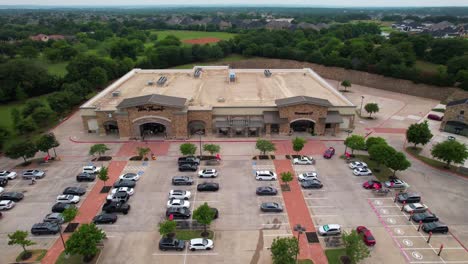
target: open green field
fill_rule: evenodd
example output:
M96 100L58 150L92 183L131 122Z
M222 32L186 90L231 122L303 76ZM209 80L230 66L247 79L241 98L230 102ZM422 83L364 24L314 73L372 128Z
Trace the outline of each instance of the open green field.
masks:
M440 65L425 61L419 60L417 60L415 64L415 68L422 72L433 73L438 73L438 68L441 67L446 68L446 66L444 65Z
M50 74L60 77L64 77L65 76L67 72L66 67L68 64L68 62L57 62L59 63L51 62L49 61L42 56L39 56L38 58L34 60L36 63L46 68Z
M173 67L173 69L191 69L195 66L199 66L216 65L220 65L227 64L230 62L238 61L242 60L247 59L249 58L242 55L237 54L233 54L229 56L219 60L203 62L194 63L181 65Z
M151 30L152 33L156 33L158 37L158 41L159 40L163 39L169 35L173 35L180 39L181 41L189 39L195 39L200 38L211 37L218 38L222 40L228 40L234 37L236 34L224 32L214 32L196 31L174 30Z

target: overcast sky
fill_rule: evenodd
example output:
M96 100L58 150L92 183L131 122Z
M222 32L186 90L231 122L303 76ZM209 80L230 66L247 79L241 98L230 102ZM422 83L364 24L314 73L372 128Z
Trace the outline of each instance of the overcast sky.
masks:
M98 0L39 0L0 0L0 5L58 5L62 6L79 5L104 6L139 5L221 5L225 6L236 5L285 5L292 6L296 5L319 6L363 6L379 7L412 6L416 7L439 6L468 6L468 0L381 0L329 0L325 1L321 0L242 0L197 0L193 1L181 0Z

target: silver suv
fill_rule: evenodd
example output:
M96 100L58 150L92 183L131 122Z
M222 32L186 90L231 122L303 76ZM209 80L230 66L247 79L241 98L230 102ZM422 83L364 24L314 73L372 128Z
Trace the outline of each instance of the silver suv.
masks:
M256 171L256 180L277 180L277 174L271 171Z

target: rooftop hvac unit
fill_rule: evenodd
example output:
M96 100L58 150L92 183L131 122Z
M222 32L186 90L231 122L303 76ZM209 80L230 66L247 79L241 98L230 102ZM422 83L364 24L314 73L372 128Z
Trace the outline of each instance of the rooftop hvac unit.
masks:
M163 76L159 78L157 82L157 83L159 86L163 86L167 80L167 77Z
M201 74L201 68L196 68L194 73L194 77L197 78L199 78Z
M221 103L225 102L225 98L221 97L219 97L218 96L217 101Z
M230 82L235 82L236 80L236 73L231 71L229 74L229 78Z
M112 97L119 97L121 93L120 91L113 91L112 93Z
M154 85L154 81L151 80L147 82L147 85L150 86Z
M264 73L265 77L270 77L272 74L270 70L266 69L265 71L264 69Z

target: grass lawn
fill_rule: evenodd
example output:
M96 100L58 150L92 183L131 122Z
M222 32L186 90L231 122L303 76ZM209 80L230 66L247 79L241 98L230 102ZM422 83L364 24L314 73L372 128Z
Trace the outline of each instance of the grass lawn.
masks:
M190 240L196 238L201 238L201 232L202 234L203 230L177 230L176 233L176 238L182 240ZM215 232L208 230L209 234L208 238L211 239L213 238Z
M328 260L329 264L341 264L340 256L342 256L346 255L345 249L343 248L340 248L336 249L329 249L325 250L325 253Z
M236 34L224 32L216 32L196 31L174 30L149 30L153 33L156 33L158 37L158 41L159 40L163 39L169 35L173 35L180 39L181 41L189 39L203 38L207 37L211 37L218 38L222 40L228 40L234 37Z
M298 260L298 264L313 264L313 261L309 259L304 259L306 260Z
M27 250L32 253L32 258L26 261L39 261L43 259L47 252L47 250L43 249L37 249L33 250ZM24 252L21 252L16 259L16 262L22 262L21 257Z
M422 149L418 147L415 149L412 147L406 147L406 151L412 155L412 156L429 165L435 167L439 169L453 171L451 172L459 173L458 168L458 167L451 165L450 164L450 169L445 168L446 164L447 163L443 162L420 155L420 153Z
M430 62L419 60L417 60L415 64L415 68L423 72L432 73L438 73L438 67L441 66L445 68L447 66L435 64Z
M377 165L376 161L370 160L370 156L366 155L360 155L356 154L355 157L360 160L366 163L372 171L375 177L380 181L387 181L389 177L389 176L393 175L393 173L390 169L383 165L380 165L380 171L378 172L376 171Z
M83 260L83 256L79 255L71 255L67 258L64 256L66 256L65 252L62 252L59 257L55 263L58 264L82 264L86 263ZM91 264L96 263L97 260L100 254L100 250L99 249L98 253L92 261L88 262L87 263L87 264Z
M233 54L229 56L219 60L203 62L187 64L176 66L172 68L175 69L191 69L195 66L217 65L227 64L230 62L238 61L248 59L247 57L241 55L235 54Z
M34 61L37 63L42 66L46 68L49 73L50 74L55 75L59 77L64 77L67 73L66 66L67 68L68 62L56 62L58 63L48 61L47 59L42 56L40 56Z

